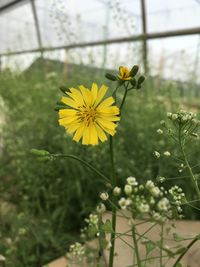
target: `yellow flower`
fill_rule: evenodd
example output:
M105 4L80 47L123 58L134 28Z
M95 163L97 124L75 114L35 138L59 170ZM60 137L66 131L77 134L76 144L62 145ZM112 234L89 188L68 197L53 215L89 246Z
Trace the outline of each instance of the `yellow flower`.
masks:
M116 132L116 128L117 126L116 122L120 120L119 113L119 108L112 105L115 101L113 97L109 97L103 100L108 88L104 85L102 85L99 90L96 83L93 83L91 90L81 85L78 89L74 88L70 88L66 93L70 97L62 97L61 102L70 107L68 108L59 110L59 124L65 127L66 131L71 134L74 134L73 139L78 143L82 137L82 144L87 145L98 145L99 139L103 142L107 140L107 137L105 133L107 133L113 136Z
M124 66L120 66L119 69L119 73L118 78L121 80L130 80L133 78L130 76L130 72L128 68Z

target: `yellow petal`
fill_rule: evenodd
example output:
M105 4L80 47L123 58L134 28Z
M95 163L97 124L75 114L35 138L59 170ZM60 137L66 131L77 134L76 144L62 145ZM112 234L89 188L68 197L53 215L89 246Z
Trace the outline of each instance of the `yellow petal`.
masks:
M68 117L75 116L77 112L77 110L71 109L60 109L59 112L59 118Z
M107 140L107 137L105 133L102 129L98 124L95 124L97 132L99 139L103 142Z
M77 117L66 117L59 119L59 124L63 126L66 126L72 123L77 122L78 122L76 118Z
M87 145L89 144L90 136L89 127L86 126L83 131L83 133L82 144Z
M98 92L96 100L94 104L94 107L96 107L101 101L106 93L108 89L108 87L104 85L102 85Z
M119 113L119 108L116 106L113 106L105 108L101 111L100 112L100 113L106 116L115 115L119 115L120 111Z
M118 126L114 123L109 121L108 121L98 118L96 121L101 128L106 132L113 136L116 132L115 128Z
M90 135L89 144L93 145L97 145L98 143L98 136L96 128L93 123L89 125L89 129Z
M84 124L81 124L79 128L77 130L73 138L74 141L79 142L83 134L84 126Z
M105 117L104 115L100 116L102 115L98 116L98 118L100 118L104 120L113 121L120 121L120 117L118 116L107 116Z
M74 123L68 126L70 127L67 128L67 132L71 134L75 132L80 126L82 124L78 123Z
M68 97L62 97L61 100L61 102L65 103L67 105L76 109L78 109L78 106L76 102L72 99Z
M96 100L98 92L98 87L96 83L93 83L92 86L91 91L93 98L93 99L92 103L93 105Z
M97 108L98 111L102 110L103 112L102 108L103 109L112 105L115 101L113 97L109 97L107 98L100 104L99 105Z
M79 87L81 91L84 101L86 106L90 106L92 102L93 99L91 91L85 87L81 85Z
M72 98L73 98L75 102L79 103L80 106L83 106L84 104L83 96L82 95L80 91L75 88L70 88L71 93L68 92L67 94Z

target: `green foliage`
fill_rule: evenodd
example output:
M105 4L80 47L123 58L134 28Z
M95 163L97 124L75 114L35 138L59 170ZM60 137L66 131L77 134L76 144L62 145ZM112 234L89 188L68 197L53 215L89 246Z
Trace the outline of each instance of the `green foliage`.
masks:
M90 69L83 71L81 69L73 70L74 75L69 74L67 80L63 76L61 70L53 75L47 75L40 65L35 69L22 74L11 73L7 70L0 74L0 95L3 101L1 112L4 121L2 132L3 144L0 159L0 188L1 198L16 206L16 211L12 215L0 216L1 236L0 251L8 260L8 267L35 266L40 266L65 253L71 240L75 240L84 217L90 212L97 202L98 195L96 189L101 192L102 184L96 174L70 159L61 159L45 162L37 161L30 152L32 148L53 153L81 155L97 168L109 176L108 144L102 144L97 147L85 147L72 141L58 124L58 117L55 110L57 100L61 95L58 87L64 83L67 87L83 84L91 87L91 81L111 84L103 79L103 74ZM151 85L147 82L147 87L148 97L146 92L132 90L122 113L123 120L119 125L115 141L115 148L118 152L116 156L117 175L119 184L123 184L123 180L127 177L133 175L141 178L141 182L162 175L170 177L177 176L179 167L170 159L154 159L153 150L166 151L172 151L176 148L166 140L158 136L156 132L159 127L159 121L164 118L167 110L172 110L178 106L171 93L164 97L148 92ZM112 225L107 221L103 226L106 232L112 232ZM198 152L198 146L193 146L193 151L194 159ZM195 214L187 213L188 218L195 217ZM44 158L40 151L38 158ZM114 88L110 88L110 94L112 94ZM185 189L189 191L188 184ZM180 180L179 185L184 185ZM31 153L37 153L36 149ZM188 192L191 196L194 192Z

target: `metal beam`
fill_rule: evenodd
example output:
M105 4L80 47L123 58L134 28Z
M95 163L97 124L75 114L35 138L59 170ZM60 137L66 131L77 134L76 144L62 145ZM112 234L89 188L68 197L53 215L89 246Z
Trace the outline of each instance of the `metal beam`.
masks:
M35 24L36 33L37 35L38 45L40 49L41 53L41 56L43 56L42 47L42 42L40 30L38 17L36 8L35 3L35 1L34 0L30 0L33 13L34 20Z
M68 45L52 47L44 47L41 49L39 48L20 51L16 51L4 53L1 53L0 56L7 56L24 54L28 53L45 52L64 49L68 49L66 50L77 48L87 47L91 46L106 45L117 43L121 43L137 41L141 41L145 38L148 40L158 39L162 38L166 38L182 36L193 35L200 34L200 27L195 27L197 28L184 29L171 31L159 32L152 33L140 34L122 38L118 38L106 40L91 42L77 43Z
M13 1L10 3L3 5L5 6L0 7L0 13L7 10L8 9L13 7L19 3L27 1L28 0L16 0L14 1Z
M146 12L146 5L145 0L141 0L141 6L142 22L142 31L144 35L145 37L147 33L147 29ZM144 70L146 74L148 71L148 54L147 39L148 38L144 37L143 42L143 58Z

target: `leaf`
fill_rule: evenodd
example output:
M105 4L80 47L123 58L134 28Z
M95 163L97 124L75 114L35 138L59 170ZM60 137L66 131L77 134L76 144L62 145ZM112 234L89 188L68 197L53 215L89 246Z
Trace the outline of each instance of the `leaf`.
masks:
M107 233L112 233L113 231L112 224L110 220L108 218L105 223L101 226L102 231L106 232Z
M185 239L176 233L173 233L173 237L175 241L179 242L184 240Z
M145 243L146 251L147 255L156 248L156 246L153 242L149 241L150 242Z
M106 249L108 245L108 241L104 238L101 238L100 241L100 246L104 249Z
M175 267L182 267L182 264L180 262L176 264Z

